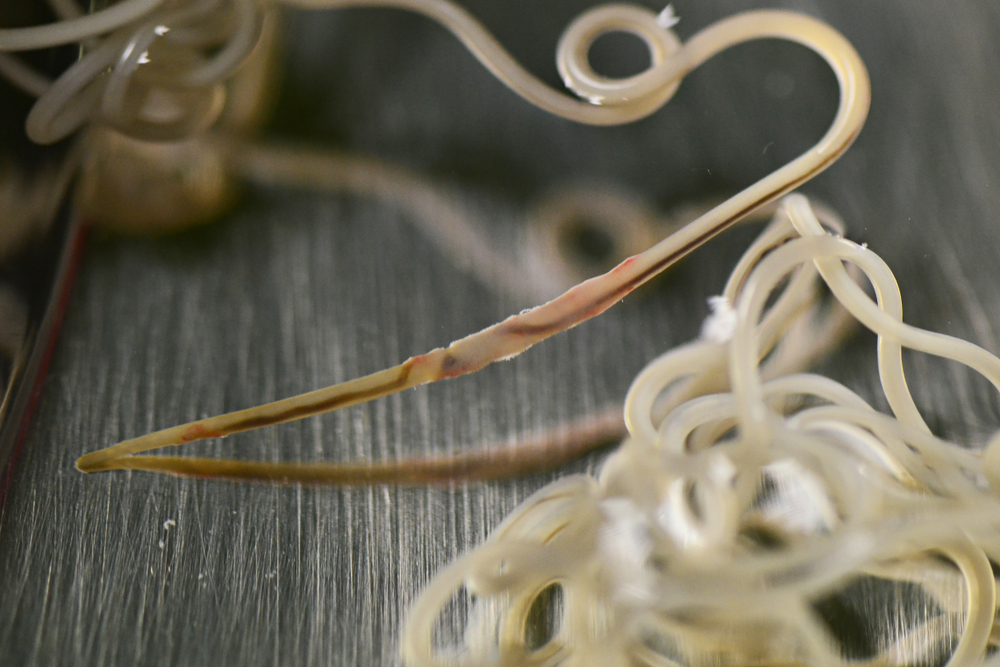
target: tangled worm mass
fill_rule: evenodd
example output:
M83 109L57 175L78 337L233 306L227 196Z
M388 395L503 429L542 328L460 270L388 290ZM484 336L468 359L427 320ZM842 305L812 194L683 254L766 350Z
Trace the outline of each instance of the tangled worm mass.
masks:
M599 475L564 478L538 491L497 528L487 542L440 573L414 603L403 640L404 659L412 665L549 665L940 664L977 665L997 646L995 565L1000 559L1000 436L979 448L943 441L930 433L907 388L900 359L903 346L965 364L1000 388L1000 359L970 343L903 324L898 287L888 266L873 252L824 229L804 196L787 197L777 216L738 264L699 339L652 361L634 381L625 403L628 439L604 464ZM814 373L783 374L784 361L828 328L840 308L878 336L880 379L893 415L881 414L846 386ZM900 607L872 620L875 639L868 655L848 656L820 612L824 599L895 581L934 612L912 618ZM445 632L457 610L468 615L458 634ZM873 300L850 274L855 269L875 290ZM818 298L821 283L833 296L833 304Z

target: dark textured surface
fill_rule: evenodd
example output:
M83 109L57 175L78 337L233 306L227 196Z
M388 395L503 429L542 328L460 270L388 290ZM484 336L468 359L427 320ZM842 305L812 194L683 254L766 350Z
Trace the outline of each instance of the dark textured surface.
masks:
M82 476L71 465L80 454L157 428L303 391L371 372L490 324L520 306L454 267L408 224L406 211L359 198L256 189L228 219L209 229L155 242L97 238L91 243L37 416L0 517L0 653L3 665L394 665L397 640L405 607L433 572L484 537L517 502L552 477L444 488L299 489L246 486L123 473ZM665 110L628 128L583 129L530 108L495 82L441 28L398 11L352 11L292 17L286 84L274 133L377 155L434 175L481 205L523 213L549 187L588 178L628 186L662 207L748 184L813 143L832 117L836 91L820 60L794 46L761 44L739 47L696 71ZM677 0L682 37L734 11L775 4L806 11L829 21L854 42L871 69L875 96L868 128L846 158L805 189L838 208L856 239L867 241L897 271L909 322L965 337L997 352L1000 183L1000 45L1000 5L923 0L822 0L775 3ZM503 441L622 398L633 375L655 354L694 335L705 312L704 297L717 292L746 239L737 231L701 251L663 280L597 320L475 376L412 391L329 416L188 447L186 453L272 458L352 460L454 450ZM917 399L947 436L978 437L997 424L996 398L962 370L914 357L909 366ZM554 84L553 49L560 30L586 2L477 2L468 5L529 68ZM869 338L859 336L831 366L835 374L871 395L875 373ZM586 470L600 458L571 466Z

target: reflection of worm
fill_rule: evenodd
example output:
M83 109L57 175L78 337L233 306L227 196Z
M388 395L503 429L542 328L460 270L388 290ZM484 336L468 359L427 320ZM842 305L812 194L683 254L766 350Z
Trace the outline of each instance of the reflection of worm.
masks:
M15 289L6 283L0 281L0 363L8 364L14 359L21 349L28 326L28 309L27 304ZM5 386L5 381L0 377L0 386Z
M149 469L176 475L238 481L307 484L365 485L382 484L407 485L452 484L458 482L513 478L550 471L604 446L618 444L626 432L620 404L546 431L520 438L515 446L495 445L469 452L386 462L370 462L335 464L270 463L250 461L220 461L188 457L134 456L121 460L132 469ZM116 468L116 462L111 462L107 469Z
M600 313L683 256L735 222L824 170L853 142L867 114L869 99L868 75L856 52L840 34L812 18L783 12L760 12L738 15L709 27L680 48L652 13L633 8L609 7L586 13L571 25L560 44L559 67L570 87L591 99L598 97L611 106L593 107L547 89L518 66L464 11L441 2L419 8L433 8L432 14L461 36L479 58L523 96L549 110L577 120L599 124L628 121L646 115L668 99L683 76L720 51L744 41L773 37L799 42L816 50L833 67L841 86L841 104L828 134L812 149L782 169L720 205L645 252L625 260L605 275L583 282L545 305L523 312L482 331L388 369L347 383L262 406L167 429L86 455L77 462L81 470L90 471L135 467L152 470L168 463L161 457L127 458L130 454L274 424L352 405L418 385L475 371L496 360L513 357L536 343ZM653 66L642 74L619 81L595 79L581 61L594 38L608 30L627 30L642 36L651 46ZM201 460L194 467L186 466L185 473L206 476L225 475L233 463ZM316 476L311 468L282 465L282 479L295 482L298 468L306 480Z
M380 199L404 210L423 235L456 264L479 278L483 283L512 296L520 302L536 303L540 295L552 295L552 284L546 269L527 271L514 251L501 252L458 199L449 195L447 190L403 168L368 158L300 148L290 148L253 144L234 144L223 149L226 158L240 176L252 182L269 185L282 185L336 192L341 191Z
M566 186L547 194L534 205L524 243L502 250L465 204L444 187L402 167L370 158L299 147L233 143L222 146L220 152L236 174L252 183L348 193L376 198L402 209L424 237L455 264L493 289L513 297L518 303L533 304L556 297L579 282L592 277L653 245L656 241L712 209L719 201L689 204L660 217L644 201L619 189L595 184ZM570 237L580 233L601 237L603 255L595 257L591 250ZM745 219L764 219L775 212L771 206Z

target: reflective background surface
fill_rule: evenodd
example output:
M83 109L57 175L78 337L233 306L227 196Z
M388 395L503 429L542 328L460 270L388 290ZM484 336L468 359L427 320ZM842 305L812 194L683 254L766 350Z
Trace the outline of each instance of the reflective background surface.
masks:
M152 240L91 236L37 409L0 510L0 655L11 665L390 665L398 662L396 644L407 605L433 573L483 538L521 499L556 476L439 488L278 488L119 473L84 476L72 467L78 455L155 429L289 395L374 371L486 326L524 306L445 257L414 228L407 209L362 197L248 186L237 209L214 226ZM557 186L597 182L629 190L661 210L736 191L814 144L834 115L835 82L819 58L793 45L762 43L732 49L687 78L671 104L650 118L623 128L587 129L544 115L503 88L444 30L423 19L386 9L288 15L284 79L269 137L371 155L413 168L442 184L513 249L538 199ZM869 243L898 274L909 323L967 338L997 353L1000 327L1000 233L999 6L926 0L676 1L682 38L735 11L774 5L813 13L848 35L870 67L874 92L870 121L856 145L835 167L804 188L842 213L852 238ZM599 319L473 376L423 388L323 417L186 447L188 454L310 460L383 459L515 442L519 436L621 400L634 374L655 355L696 335L710 295L717 293L752 232L735 229ZM951 438L980 438L998 423L997 398L965 372L918 357L907 357L912 388L932 427ZM557 86L554 53L559 32L588 2L492 2L465 3L530 70ZM868 397L875 394L874 341L857 335L825 369ZM851 632L863 638L876 610L861 603ZM603 457L599 453L558 473L592 470ZM630 66L605 52L607 68Z

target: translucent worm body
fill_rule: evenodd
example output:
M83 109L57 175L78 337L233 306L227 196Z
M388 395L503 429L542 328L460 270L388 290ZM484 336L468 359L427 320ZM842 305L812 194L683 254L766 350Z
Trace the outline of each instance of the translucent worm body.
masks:
M426 12L458 34L477 57L518 93L543 108L578 121L596 124L626 122L647 115L667 101L682 77L715 54L737 43L764 38L790 39L815 49L833 67L841 86L841 103L831 128L815 147L779 171L730 199L643 253L629 258L603 276L588 280L548 303L523 312L482 331L369 376L273 403L160 431L81 457L77 467L87 472L125 468L168 471L223 478L236 469L235 463L204 460L184 463L173 457L129 457L151 449L226 435L343 408L422 384L470 373L494 361L513 357L535 344L600 313L671 264L751 212L783 195L832 164L856 137L867 114L870 94L867 73L857 53L839 33L810 17L784 12L753 12L726 19L702 31L677 50L653 13L613 5L585 14L572 24L561 42L558 60L568 86L594 100L599 88L603 106L573 100L551 90L518 66L464 10L446 3L397 2L392 4ZM621 29L636 32L651 44L653 66L647 72L623 80L593 79L580 62L590 42L603 31ZM258 476L262 479L292 482L314 480L321 465L284 464L279 471L262 462L249 474L243 462L238 477Z

